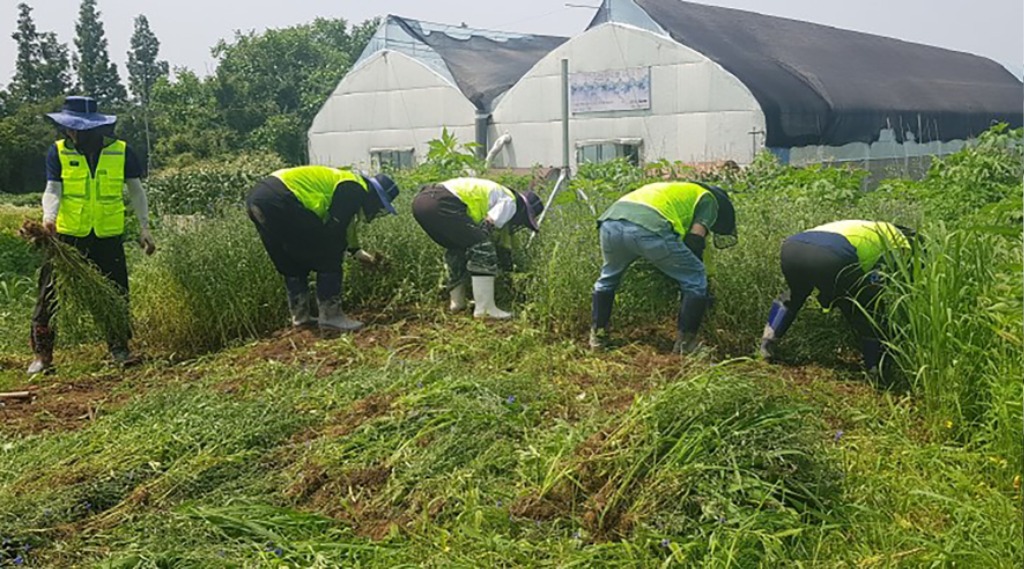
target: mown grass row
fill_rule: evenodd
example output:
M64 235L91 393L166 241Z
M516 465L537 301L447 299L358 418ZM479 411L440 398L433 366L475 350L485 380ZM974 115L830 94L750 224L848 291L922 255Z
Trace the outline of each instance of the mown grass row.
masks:
M1006 466L984 454L919 440L911 405L885 399L834 376L818 379L803 392L769 365L740 362L708 369L707 362L679 362L641 346L596 358L569 342L553 343L536 331L454 321L386 326L373 341L351 337L314 343L298 337L288 354L261 363L260 346L245 346L190 365L179 378L154 369L127 377L121 387L133 397L80 431L4 440L0 453L0 536L10 539L0 556L28 551L29 566L184 567L287 566L591 566L922 565L1011 566L1022 558L1019 517Z

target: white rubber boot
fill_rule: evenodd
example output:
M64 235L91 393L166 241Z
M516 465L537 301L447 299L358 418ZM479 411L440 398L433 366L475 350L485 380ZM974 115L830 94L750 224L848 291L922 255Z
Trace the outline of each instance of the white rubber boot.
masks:
M495 277L491 276L472 276L472 287L475 304L474 313L475 318L507 319L511 318L511 314L499 309L495 304L494 296L495 290Z
M466 283L461 283L450 290L450 298L449 311L456 312L464 310L468 307L468 305L466 294Z
M319 328L324 331L351 332L361 329L365 324L357 320L349 318L342 310L340 297L332 299L319 301L319 317L317 321Z

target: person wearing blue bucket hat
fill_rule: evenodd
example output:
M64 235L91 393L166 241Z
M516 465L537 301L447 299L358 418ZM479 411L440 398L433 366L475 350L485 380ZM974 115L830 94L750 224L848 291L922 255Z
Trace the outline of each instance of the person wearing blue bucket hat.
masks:
M117 116L100 113L95 98L69 95L60 111L46 114L59 128L63 137L50 147L46 160L47 183L42 200L44 228L63 242L70 244L96 265L104 276L111 280L127 298L128 292L128 276L123 245L125 226L125 188L140 226L140 243L148 255L155 251L155 243L149 231L147 197L141 182L143 171L137 156L125 142L114 137L112 132ZM33 375L51 370L56 328L50 323L58 305L52 265L44 262L40 274L38 299L33 313L30 339L35 357L28 370ZM107 337L108 346L115 361L124 365L137 361L128 348L130 337Z
M399 193L398 185L388 176L381 174L374 176L345 169L311 165L278 170L257 184L250 192L247 199L247 211L276 270L284 276L291 319L293 326L318 325L321 330L338 332L357 331L364 324L347 316L342 309L343 261L346 251L365 266L379 266L379 257L361 249L357 229L360 223L369 222L381 215L397 213L392 203ZM316 272L316 294L318 314L315 318L310 307L309 276L311 272Z

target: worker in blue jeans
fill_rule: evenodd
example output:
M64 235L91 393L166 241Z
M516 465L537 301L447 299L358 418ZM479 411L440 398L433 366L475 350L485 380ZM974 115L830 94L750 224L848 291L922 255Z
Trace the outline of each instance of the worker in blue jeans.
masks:
M592 324L589 344L592 349L606 349L615 294L627 269L639 258L645 259L680 285L681 303L677 319L677 336L673 352L684 354L693 352L698 346L697 333L710 300L707 291L707 278L703 258L708 233L713 233L716 247L725 248L736 244L735 212L727 193L718 187L689 182L663 182L646 185L623 196L598 219L603 265L592 296Z

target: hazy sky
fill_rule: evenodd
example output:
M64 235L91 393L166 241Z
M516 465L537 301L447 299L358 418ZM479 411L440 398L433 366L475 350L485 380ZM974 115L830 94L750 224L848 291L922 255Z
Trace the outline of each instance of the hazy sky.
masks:
M563 0L333 0L255 0L228 2L209 0L98 0L112 59L117 63L123 80L126 76L125 62L135 15L144 13L161 42L161 57L175 66L184 66L205 74L215 69L209 48L220 38L230 38L235 30L258 30L307 22L316 17L342 17L354 23L389 13L429 21L458 24L463 22L472 27L568 36L582 32L594 12L593 8L566 7ZM973 0L966 2L923 0L859 0L851 3L832 0L703 0L703 3L738 8L876 34L968 52L994 59L1020 77L1024 70L1024 2L1020 0ZM62 41L72 44L79 0L24 0L34 8L33 13L39 31L55 31ZM18 0L0 0L0 83L6 84L12 76L16 49L10 34L15 30ZM598 6L600 0L573 0L572 4Z

